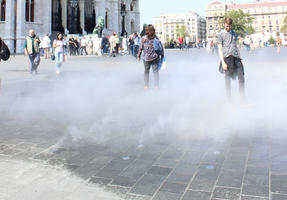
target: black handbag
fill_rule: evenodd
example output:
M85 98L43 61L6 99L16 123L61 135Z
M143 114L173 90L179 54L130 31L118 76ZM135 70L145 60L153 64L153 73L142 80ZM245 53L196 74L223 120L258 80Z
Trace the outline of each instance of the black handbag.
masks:
M219 69L218 69L220 73L224 74L225 72L222 66L222 62L220 62Z
M54 61L55 59L55 55L53 53L51 56L51 60Z

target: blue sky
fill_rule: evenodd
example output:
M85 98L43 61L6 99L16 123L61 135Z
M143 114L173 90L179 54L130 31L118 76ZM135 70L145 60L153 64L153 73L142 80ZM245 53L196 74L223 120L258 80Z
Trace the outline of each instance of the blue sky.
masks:
M194 11L201 15L203 17L205 17L205 11L207 4L218 0L140 0L141 20L141 24L146 23L152 23L152 17L168 13L173 13L189 11ZM250 3L255 2L255 0L236 0L237 3ZM228 3L231 0L219 0L219 1ZM280 1L280 0L272 0L274 1Z

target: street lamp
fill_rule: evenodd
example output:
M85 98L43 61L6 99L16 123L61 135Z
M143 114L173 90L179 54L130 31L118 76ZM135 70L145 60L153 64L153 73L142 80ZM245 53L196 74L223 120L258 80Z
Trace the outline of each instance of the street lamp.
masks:
M124 36L126 32L125 27L125 17L127 13L124 6L122 6L120 13L120 14L122 17L122 31L121 36Z

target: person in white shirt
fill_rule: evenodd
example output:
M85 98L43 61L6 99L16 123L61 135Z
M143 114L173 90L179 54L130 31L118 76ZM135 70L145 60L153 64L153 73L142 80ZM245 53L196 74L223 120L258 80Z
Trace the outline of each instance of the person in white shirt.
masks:
M56 65L56 74L58 74L59 75L61 71L61 66L63 62L64 50L64 46L63 35L60 33L58 33L56 39L53 43L54 53L55 53Z
M85 51L85 54L88 55L86 48L86 39L83 37L80 41L80 54L83 55L83 51Z
M48 59L49 57L49 50L51 46L51 41L48 34L45 36L44 37L42 42L41 42L43 46L44 50L45 59Z

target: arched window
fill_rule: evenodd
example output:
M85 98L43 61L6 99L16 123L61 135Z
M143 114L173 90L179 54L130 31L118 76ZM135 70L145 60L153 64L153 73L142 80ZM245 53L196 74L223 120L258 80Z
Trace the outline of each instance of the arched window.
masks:
M34 10L35 3L34 5L34 0L26 0L26 7L25 5L26 9L26 21L29 22L34 22L34 16L35 8Z
M0 17L0 21L5 21L6 15L6 0L1 0L1 8L0 12L1 16Z

